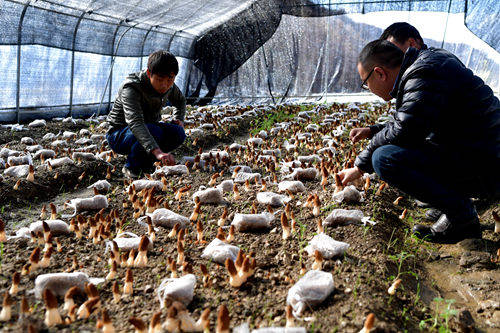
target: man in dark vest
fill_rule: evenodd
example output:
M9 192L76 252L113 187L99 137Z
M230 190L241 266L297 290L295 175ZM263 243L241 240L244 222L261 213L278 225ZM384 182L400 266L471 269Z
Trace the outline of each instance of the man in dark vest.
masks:
M112 150L120 154L127 155L127 160L122 170L125 176L136 179L141 173L149 173L153 171L153 161L160 161L164 164L171 165L175 163L173 156L169 153L183 143L186 137L183 126L186 107L186 99L174 81L179 70L178 63L174 55L165 51L156 51L150 55L148 59L147 70L135 73L129 74L120 88L112 109L107 118L110 125L106 138ZM161 111L168 101L176 108L175 119L172 123L161 122Z
M396 99L396 113L393 120L384 125L372 126L359 135L358 139L371 138L370 144L357 156L354 168L342 170L339 174L344 184L361 177L363 172L376 172L381 179L420 200L429 203L444 213L432 226L417 224L412 231L419 237L438 242L453 242L468 238L481 238L481 230L476 210L470 197L500 198L500 119L500 103L488 86L461 63L459 59L446 50L432 48L420 50L411 47L404 53L395 45L385 40L376 40L367 44L360 53L357 68L364 87L385 100Z

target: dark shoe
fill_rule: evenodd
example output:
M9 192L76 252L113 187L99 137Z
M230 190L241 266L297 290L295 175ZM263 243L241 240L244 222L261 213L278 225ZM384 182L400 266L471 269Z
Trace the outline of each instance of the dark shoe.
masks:
M438 220L443 213L439 210L435 208L430 208L426 211L425 216L425 218L430 221L432 221L434 222Z
M139 178L139 172L136 172L124 166L122 169L122 172L125 177L128 178L134 179Z
M419 238L432 242L448 243L449 242L457 242L469 238L481 238L481 231L478 216L465 221L450 221L444 213L432 226L428 226L419 224L415 225L412 232Z

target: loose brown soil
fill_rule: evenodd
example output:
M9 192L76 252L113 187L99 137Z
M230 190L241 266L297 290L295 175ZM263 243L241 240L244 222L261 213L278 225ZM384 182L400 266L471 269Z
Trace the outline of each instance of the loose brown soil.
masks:
M337 204L332 201L334 186L330 185L323 192L318 181L304 182L308 190L292 199L292 207L301 230L285 241L282 240L279 218L275 219L271 232L236 233L233 243L254 257L257 263L256 273L239 289L230 288L226 268L200 258L206 244L196 244L196 227L192 224L186 237L186 260L193 266L197 281L194 298L188 307L196 319L205 308L211 308L211 331L215 331L217 307L224 303L229 309L232 328L246 322L252 327L285 326L285 309L288 290L299 280L302 262L309 270L313 261L303 249L316 233L317 220L325 218L333 208L360 209L378 223L373 226L350 225L327 228L324 232L336 240L349 243L350 247L344 256L324 261L323 271L332 273L335 290L321 305L308 309L304 315L309 320L297 322L311 332L359 332L368 313L376 314L375 332L417 332L421 321L434 317L432 298L439 296L447 298L448 294L441 284L446 274L439 274L439 269L429 270L425 265L454 265L451 270L467 270L471 272L498 272L498 262L476 268L462 267L457 264L467 245L457 244L452 252L449 246L429 244L411 237L410 231L413 224L422 220L423 210L415 207L412 199L389 186L378 196L374 194L380 182L374 180L364 202L357 204ZM106 175L107 163L100 161L63 168L58 179L53 179L54 171L39 173L34 184L22 179L19 192L11 189L16 180L6 179L0 186L3 208L0 215L10 230L15 230L16 219L37 220L41 205L56 202L62 203L74 193ZM111 286L113 281L106 281L99 288L103 308L107 309L117 331L133 331L127 319L135 315L148 323L153 313L160 310L155 288L171 273L166 266L167 258L177 258L176 240L167 237L169 230L159 228L153 250L148 252L148 268L133 268L134 294L117 304L112 302ZM59 237L64 251L53 255L50 267L38 270L21 279L21 292L14 297L13 319L3 325L6 332L20 332L30 323L40 329L45 329L43 302L29 293L38 274L65 271L71 267L73 255L77 258L81 270L92 277L105 277L109 270L104 243L94 244L86 238L78 239L73 236L67 238ZM189 217L193 210L192 199L187 196L180 202L175 202L173 189L189 184L195 190L209 182L213 172L197 171L185 176L168 177L169 190L157 194L174 212ZM0 274L0 293L9 290L12 274L28 262L29 255L36 245L29 241L5 242L2 252ZM147 230L135 221L132 208L122 208L123 201L128 201L120 171L124 160L120 156L110 162L117 167L111 178L112 190L107 195L110 205L104 212L104 217L114 208L127 219L126 230L142 236ZM227 131L215 130L198 139L195 147L190 139L176 155L197 154L198 148L222 147L248 134L249 122L245 121L230 127ZM491 202L479 207L484 228L483 239L474 249L495 259L500 237L492 232ZM201 216L205 239L208 243L216 237L217 222L225 206L203 205ZM260 186L253 185L249 193L240 186L242 198L236 202L229 193L224 195L230 213L250 213ZM495 332L487 320L492 321L497 310L478 312L473 303L461 302L458 298L456 308L467 307L476 321L476 326L486 331ZM80 320L48 330L65 332L94 330L100 314L96 313L87 320ZM315 218L310 208L297 207L297 202L304 202L310 193L318 193L322 204L321 215ZM18 305L22 295L27 295L33 312L27 321L17 322ZM387 290L396 276L404 280L395 296L389 296ZM210 286L203 286L200 268L201 263L207 265L211 277ZM263 165L254 160L248 164L256 172L267 175ZM492 284L486 297L494 300L500 291ZM454 318L449 325L450 330L460 331L460 322ZM126 268L118 268L118 279L122 288ZM398 217L405 207L409 211L404 221ZM300 155L308 155L312 150L301 146ZM232 176L227 169L217 183ZM432 331L432 322L428 321L423 331ZM46 132L29 133L35 140ZM278 192L277 185L268 185L268 191ZM81 182L77 179L84 169L87 175ZM266 211L266 206L257 204L257 212ZM404 197L397 206L392 203L400 195ZM94 216L95 212L85 212L84 217ZM48 131L55 132L50 121ZM11 147L17 147L15 141L9 141ZM62 204L58 204L59 213L63 213ZM112 224L111 233L115 234L116 226ZM290 107L296 114L300 107ZM164 308L162 318L167 318ZM62 299L59 308L62 313Z

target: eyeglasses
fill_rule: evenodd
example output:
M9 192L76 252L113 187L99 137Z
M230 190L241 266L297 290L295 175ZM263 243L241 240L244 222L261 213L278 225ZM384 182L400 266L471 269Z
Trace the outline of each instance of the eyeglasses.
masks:
M362 82L361 87L361 88L365 90L369 90L369 88L367 84L367 82L370 77L374 71L375 66L369 73L365 80Z

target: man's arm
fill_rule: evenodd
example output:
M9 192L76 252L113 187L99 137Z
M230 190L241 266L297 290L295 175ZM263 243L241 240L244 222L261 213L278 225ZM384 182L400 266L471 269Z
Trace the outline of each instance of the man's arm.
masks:
M373 167L371 161L371 157L373 153L378 147L389 144L400 145L415 145L424 144L426 137L431 133L431 127L439 113L440 105L444 104L441 98L439 87L434 87L421 81L418 77L405 82L407 86L417 88L405 90L405 94L402 102L395 116L395 120L388 123L376 134L374 135L369 144L356 158L355 165L366 172L373 173Z
M150 153L159 146L149 131L144 121L143 111L141 105L141 94L132 87L124 87L122 91L122 100L125 119L126 122L135 137L146 151Z

